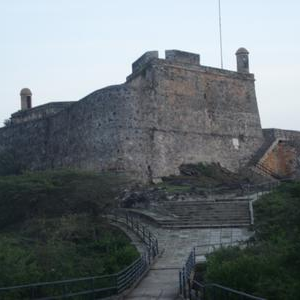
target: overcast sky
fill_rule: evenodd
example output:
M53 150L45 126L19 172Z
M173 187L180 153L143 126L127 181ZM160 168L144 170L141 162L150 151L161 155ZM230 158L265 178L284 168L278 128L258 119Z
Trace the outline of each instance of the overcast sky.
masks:
M153 0L149 1L137 0L0 0L1 17L0 22L0 123L20 108L19 92L24 86L32 89L34 106L53 101L79 100L93 91L109 85L123 83L131 71L131 63L146 51L158 49L162 58L166 49L178 49L201 54L201 64L220 68L218 25L218 0ZM236 70L235 51L242 46L250 51L250 71L255 74L257 98L263 127L273 127L300 130L300 82L299 78L300 60L300 0L222 0L223 43L224 53L224 69Z

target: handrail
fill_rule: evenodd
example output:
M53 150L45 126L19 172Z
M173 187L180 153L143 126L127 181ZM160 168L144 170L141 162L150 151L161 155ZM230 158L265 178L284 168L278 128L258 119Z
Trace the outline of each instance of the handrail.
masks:
M244 190L245 190L247 195L254 193L270 191L274 190L277 187L283 182L286 182L293 179L287 178L283 179L282 177L281 179L274 181L269 181L257 184L246 184L242 185L243 189Z
M144 224L140 223L138 219L134 218L133 215L125 211L121 210L115 210L111 212L112 214L112 220L116 222L122 223L124 224L131 230L144 242L147 247L148 256L149 262L149 264L156 258L159 253L158 239L157 238ZM109 217L109 215L106 216Z
M187 292L186 285L190 278L192 270L193 270L196 263L196 259L195 248L194 246L188 257L186 262L183 267L179 272L179 287L180 295L182 295L185 300L187 296Z
M118 274L117 272L116 274L114 274L99 276L85 277L70 279L58 281L45 282L41 282L29 284L12 286L6 287L0 287L0 292L6 290L10 289L27 288L34 286L36 287L43 286L51 285L56 284L60 284L77 282L95 279L99 279L108 278Z
M225 246L235 246L244 245L248 243L248 241L236 241L234 242L221 243L207 244L200 244L193 247L188 257L186 262L182 268L179 272L179 288L180 294L184 299L188 299L188 297L191 293L192 286L191 285L191 276L196 264L197 248L206 247L213 247L218 246L219 248ZM201 297L201 300L205 300L204 298L202 299Z
M33 300L68 299L75 296L86 295L91 297L91 299L98 299L109 296L122 293L131 286L135 282L149 269L149 265L153 262L155 257L159 254L158 242L156 237L143 225L141 224L131 216L125 214L125 219L122 217L115 216L119 222L122 222L139 236L146 245L148 251L142 255L128 266L116 273L107 275L86 277L49 282L44 282L6 287L0 287L0 299L35 299Z
M280 185L281 183L288 182L293 180L294 179L290 177L282 178L275 180L268 180L261 183L253 184L247 183L243 183L239 184L237 183L231 186L208 187L204 188L205 187L199 187L199 189L202 189L208 196L209 197L220 194L221 192L223 193L230 192L231 194L239 192L239 196L245 196L250 195L253 193L262 192L267 190L269 191ZM230 195L233 197L235 196Z
M220 248L230 246L239 246L248 245L249 243L249 241L247 240L238 240L236 241L219 243L215 243L199 244L193 247L193 251L195 252L195 256L197 256L197 248L201 248L205 247L214 248L214 250L218 248ZM210 252L211 251L207 252L210 253Z
M248 196L249 195L251 195L251 189L256 195L257 196L253 199L249 199L249 207L250 219L250 223L253 227L254 223L254 214L253 203L256 202L259 198L259 196L272 191L276 188L282 183L287 182L293 180L289 178L285 178L287 179L281 179L274 182L267 182L262 184L256 185L249 185L247 189ZM262 189L257 189L257 187L265 187Z
M222 290L220 296L227 299L231 295L235 295L242 296L244 300L265 300L267 299L255 296L227 287L214 283L204 283L196 281L191 279L191 275L194 268L196 264L196 257L195 246L190 253L186 262L183 268L179 272L179 285L180 295L185 299L203 300L218 299L216 296L218 294L218 290ZM196 297L192 298L192 291L195 291L195 296ZM197 247L209 246L208 244L204 245L198 245ZM240 242L241 245L245 242ZM212 294L213 298L210 297ZM229 242L225 244L230 244ZM200 298L194 298L199 297Z
M207 284L199 282L195 280L193 280L189 282L189 298L191 299L192 290L196 291L195 292L195 297L193 297L194 300L198 300L196 299L202 300L211 299L210 295L212 295L214 300L215 299L217 299L218 291L222 291L218 294L223 298L228 300L230 295L242 296L244 300L268 300L265 298L263 298L248 294L248 293L243 292L214 283L209 283Z
M145 254L143 254L130 265L121 271L120 272L108 275L88 277L50 282L45 282L5 287L0 288L0 299L33 299L37 300L56 299L67 299L75 296L84 295L88 295L92 297L92 299L100 298L122 293L126 289L132 285L148 268L148 260Z
M276 179L283 179L283 177L278 174L271 169L267 167L260 163L258 163L254 166L256 167L260 170L275 178Z

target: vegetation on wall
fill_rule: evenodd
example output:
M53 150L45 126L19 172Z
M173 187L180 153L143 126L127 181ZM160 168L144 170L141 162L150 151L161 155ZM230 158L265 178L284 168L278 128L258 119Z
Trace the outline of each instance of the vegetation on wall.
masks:
M173 193L200 193L210 189L215 191L216 193L219 189L222 193L227 191L238 190L243 193L243 188L249 184L261 183L264 179L259 175L254 173L248 168L242 169L239 173L235 173L223 167L218 163L199 163L197 164L185 164L180 166L180 175L173 175L162 178L163 182L159 185L168 192Z
M264 196L254 205L256 219L255 228L256 235L253 244L245 249L240 249L236 247L221 249L208 256L206 274L204 279L208 282L214 282L272 300L296 300L300 299L300 195L300 182L281 185L275 192Z

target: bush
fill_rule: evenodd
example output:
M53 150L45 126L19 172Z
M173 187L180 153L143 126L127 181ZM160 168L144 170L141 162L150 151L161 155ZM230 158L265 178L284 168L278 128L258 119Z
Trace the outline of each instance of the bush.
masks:
M293 300L300 299L300 187L300 183L293 183L280 186L276 191L262 197L262 199L255 204L255 221L256 241L254 245L242 250L236 247L221 249L208 256L207 263L207 271L205 277L206 282L216 282L223 285L252 294L274 300Z
M115 198L121 190L128 182L119 176L110 174L98 174L90 172L74 171L67 170L63 171L58 171L36 172L27 173L17 176L6 176L0 177L0 229L10 225L22 222L33 217L57 217L77 213L86 213L93 216L97 216L104 211L115 204Z
M104 224L101 219L96 219L92 220L84 215L73 215L59 218L49 219L39 219L26 222L22 228L19 228L18 232L12 231L0 234L0 263L1 267L0 278L0 286L8 286L28 283L50 281L107 274L117 272L125 267L138 257L138 253L124 234L117 229Z
M123 232L116 228L106 224L101 215L106 210L115 206L115 199L121 189L129 182L118 175L66 170L61 171L31 172L16 176L0 176L0 286L7 286L90 276L101 275L119 271L135 260L139 255ZM14 299L22 299L19 294Z

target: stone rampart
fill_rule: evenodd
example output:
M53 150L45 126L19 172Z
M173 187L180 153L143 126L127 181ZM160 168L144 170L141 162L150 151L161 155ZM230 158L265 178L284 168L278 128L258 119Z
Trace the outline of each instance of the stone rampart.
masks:
M95 92L52 116L15 125L0 129L0 151L13 148L27 167L33 169L39 169L65 167L73 167L86 169L124 171L143 181L152 180L178 172L178 167L183 163L218 162L229 169L236 170L247 163L263 142L263 137L256 100L253 74L245 74L201 66L198 55L173 50L166 53L166 59L159 59L156 51L148 52L133 64L133 72L127 79L125 84L109 87Z
M11 120L10 118L12 124L19 124L25 122L37 120L45 118L52 116L57 113L66 108L74 103L75 102L68 101L70 102L53 102L38 106L30 109L22 110L19 111L13 114L12 113Z

